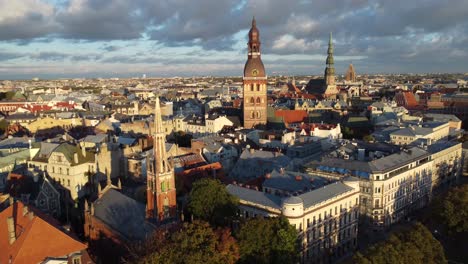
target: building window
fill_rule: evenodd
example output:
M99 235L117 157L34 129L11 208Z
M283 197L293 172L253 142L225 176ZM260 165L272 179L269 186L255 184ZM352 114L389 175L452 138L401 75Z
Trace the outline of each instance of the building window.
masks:
M250 99L250 103L253 104L255 103L255 101L254 97L251 97Z
M67 170L67 175L69 175L69 168L65 169Z
M80 257L77 257L73 258L73 264L81 264L81 258Z
M258 97L257 96L256 103L258 104L262 103L261 102L260 98Z
M257 91L260 91L260 85L258 84L255 86L257 87Z
M254 91L254 85L252 84L250 84L250 91Z
M68 186L70 186L70 180L68 180L67 183Z

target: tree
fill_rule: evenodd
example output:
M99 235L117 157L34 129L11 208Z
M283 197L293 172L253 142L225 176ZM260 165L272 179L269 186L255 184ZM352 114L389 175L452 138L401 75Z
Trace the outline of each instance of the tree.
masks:
M348 127L343 127L342 133L343 137L343 138L348 139L352 139L354 136L354 131Z
M298 234L295 228L291 225L289 223L287 219L283 217L276 218L255 218L247 220L241 227L238 236L240 251L240 263L294 263L298 261L299 254L299 245L297 240Z
M468 185L465 185L457 187L449 191L446 196L435 199L434 204L434 212L437 219L438 219L448 228L449 232L460 233L464 232L468 232Z
M193 137L191 134L188 134L182 131L176 131L178 132L174 133L174 140L177 145L181 147L191 147L191 141Z
M382 264L405 263L411 264L424 263L447 263L442 246L432 235L426 227L420 223L416 223L408 230L398 232L391 235L388 240L377 244L364 252L358 252L354 257L354 262L360 264Z
M227 192L226 187L218 180L204 178L195 182L189 195L188 210L195 218L207 221L216 226L226 225L228 220L236 215L238 203L238 198L233 196Z
M192 223L184 223L182 229L174 233L163 243L153 242L160 245L155 251L142 257L136 263L149 264L176 264L180 263L209 264L222 264L226 263L231 264L236 263L239 258L239 249L236 240L230 234L230 229L221 229L213 230L208 223L200 221L195 221Z
M375 141L374 137L371 135L365 135L363 138L363 140L367 142L371 142Z

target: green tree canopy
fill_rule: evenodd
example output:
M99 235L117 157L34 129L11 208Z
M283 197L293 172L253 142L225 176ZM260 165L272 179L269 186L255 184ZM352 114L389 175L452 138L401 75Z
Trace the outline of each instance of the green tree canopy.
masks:
M294 263L298 261L299 245L297 241L298 234L295 228L291 225L289 223L287 219L283 217L276 218L255 218L247 220L241 227L238 236L240 251L240 263L282 263Z
M360 264L390 264L397 263L408 264L431 263L435 264L442 263L447 263L442 245L436 240L425 226L417 222L410 230L398 232L391 235L388 240L377 244L371 247L363 253L359 252L354 256L354 262Z
M468 186L466 184L455 188L449 191L446 196L438 197L434 202L434 212L437 218L447 227L450 232L460 233L464 232L468 232Z
M181 229L168 237L163 243L150 239L149 242L159 246L152 252L142 257L136 262L143 264L181 264L185 263L202 264L231 264L236 263L239 258L239 249L236 240L230 234L230 230L225 228L221 229L213 230L208 223L200 221L195 221L192 223L185 223Z
M233 196L227 192L226 187L218 180L204 178L195 182L189 195L189 199L188 208L190 213L197 219L201 219L209 222L212 224L217 226L226 224L228 220L236 215L238 203L238 198Z

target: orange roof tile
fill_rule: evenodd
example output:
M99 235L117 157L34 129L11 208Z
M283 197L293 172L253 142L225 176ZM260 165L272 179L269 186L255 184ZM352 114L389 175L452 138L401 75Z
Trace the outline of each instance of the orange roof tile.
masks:
M275 112L275 116L278 117L283 117L283 121L286 123L294 123L301 122L305 119L306 119L308 115L306 110L276 110Z
M48 257L59 257L67 255L84 250L88 247L75 238L61 230L56 220L44 214L34 207L28 206L29 213L23 215L24 204L20 202L15 203L0 213L0 263L9 263L10 259L12 263L38 263L44 260ZM7 218L12 216L14 220L15 232L16 239L10 246L7 222ZM35 215L30 215L32 211Z

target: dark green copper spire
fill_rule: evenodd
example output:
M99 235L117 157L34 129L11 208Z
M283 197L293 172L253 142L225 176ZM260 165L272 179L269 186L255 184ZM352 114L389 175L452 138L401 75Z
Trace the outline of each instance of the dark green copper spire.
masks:
M332 33L330 32L329 42L328 47L326 63L325 76L326 85L334 85L335 81L335 75L334 77L335 71L334 65L333 50L333 46Z

